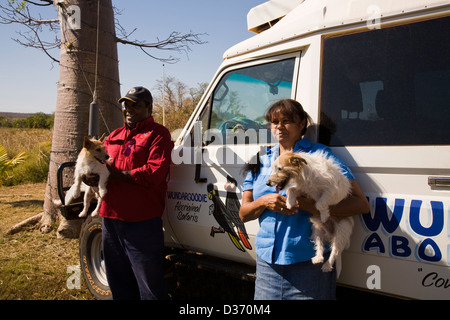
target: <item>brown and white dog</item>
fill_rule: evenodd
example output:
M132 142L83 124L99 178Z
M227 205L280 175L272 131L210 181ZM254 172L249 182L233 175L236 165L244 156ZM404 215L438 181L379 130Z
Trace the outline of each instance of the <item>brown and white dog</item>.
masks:
M312 153L284 153L272 164L272 173L266 184L272 186L278 185L279 189L286 189L287 195L286 205L289 209L295 207L298 196L304 195L316 201L316 208L320 213L320 217L314 215L309 219L312 223L312 240L315 245L316 256L311 259L315 265L323 262L324 242L331 243L331 251L329 259L322 267L322 271L329 272L333 269L333 264L342 252L349 244L354 223L352 217L343 218L330 216L329 207L338 203L349 195L352 186L349 181L342 173L340 167L333 159L328 157L322 151Z
M68 191L65 197L65 205L70 204L75 199L79 197L82 190L85 192L84 197L84 209L79 215L79 217L85 217L87 214L91 200L95 197L97 198L97 205L92 214L92 216L96 216L100 208L102 198L106 195L107 191L106 187L109 174L109 172L104 161L109 159L109 156L105 150L105 147L101 141L105 137L103 136L98 140L84 137L83 148L79 154L76 163L74 176L75 180L73 185ZM99 177L98 186L89 186L83 183L83 176L90 178L97 176Z

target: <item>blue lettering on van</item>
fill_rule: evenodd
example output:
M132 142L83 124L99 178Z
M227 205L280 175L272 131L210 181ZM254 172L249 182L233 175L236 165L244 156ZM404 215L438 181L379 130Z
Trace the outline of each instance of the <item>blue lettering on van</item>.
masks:
M392 236L391 241L392 254L393 256L404 257L409 257L411 254L411 250L409 247L409 241L406 237L400 236Z
M443 203L436 201L430 201L431 205L433 218L432 217L433 222L432 225L427 228L423 227L420 223L419 219L420 209L422 202L421 200L412 200L411 204L410 217L410 223L412 228L416 233L421 235L430 237L439 235L443 229L444 225L444 216Z
M191 201L198 202L208 202L208 198L207 194L194 193L184 192L168 191L167 193L167 197L168 199L179 200Z
M381 224L388 233L393 233L398 227L403 214L404 205L405 199L395 199L395 204L393 214L390 220L387 211L387 207L386 198L376 198L375 214L373 218L368 214L363 215L363 217L365 224L369 230L374 231L378 230Z
M428 238L425 238L420 244L418 248L418 255L420 259L425 260L431 262L437 262L441 260L442 258L442 254L437 244L432 239ZM433 249L434 255L431 255L433 256L428 255L426 250L424 250L429 246Z
M375 208L373 215L369 213L362 216L361 222L368 233L362 244L361 248L363 252L373 251L379 254L385 254L387 251L390 256L399 257L411 257L413 254L418 261L437 262L441 261L443 257L442 252L446 248L440 248L439 245L433 238L442 233L444 229L444 203L440 201L430 201L432 225L426 226L422 225L420 218L420 211L423 205L423 200L411 200L409 217L405 211L405 199L395 199L392 213L388 213L389 210L386 198L377 197L375 200ZM409 234L399 229L402 218L404 223L408 224L407 229L414 232L417 235ZM383 242L383 235L388 237L388 243ZM420 237L424 238L416 240Z
M385 248L382 240L378 234L376 233L371 233L365 240L363 246L363 251L377 250L377 253L385 253Z

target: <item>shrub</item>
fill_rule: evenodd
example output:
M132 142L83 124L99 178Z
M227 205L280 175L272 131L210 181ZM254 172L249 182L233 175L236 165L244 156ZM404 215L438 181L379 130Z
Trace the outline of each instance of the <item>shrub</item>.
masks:
M2 145L0 143L0 177L3 181L4 178L9 178L10 176L10 171L16 166L22 163L25 159L25 153L23 152L18 154L11 158L8 155L6 151Z
M51 147L52 131L47 129L26 129L0 128L0 144L2 144L10 157L19 154L24 151L26 159L18 166L9 171L9 176L0 177L0 185L11 186L26 183L30 183L45 182L47 177L49 164L50 153Z
M9 186L18 185L26 183L34 183L45 182L47 178L49 166L49 162L51 146L51 142L41 142L38 146L26 152L27 157L23 163L19 166L12 168L12 175L7 180L3 182L3 185Z

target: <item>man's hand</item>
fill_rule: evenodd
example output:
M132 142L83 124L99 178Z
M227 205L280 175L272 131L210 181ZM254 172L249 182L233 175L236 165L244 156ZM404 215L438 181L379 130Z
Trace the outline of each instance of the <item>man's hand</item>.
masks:
M99 175L97 174L92 174L90 175L83 175L82 178L83 183L84 183L89 186L94 187L98 186L99 180Z
M131 176L131 172L129 171L120 171L114 168L107 164L107 167L109 171L110 175L108 179L108 180L113 181L123 181L131 183L135 183L132 177Z

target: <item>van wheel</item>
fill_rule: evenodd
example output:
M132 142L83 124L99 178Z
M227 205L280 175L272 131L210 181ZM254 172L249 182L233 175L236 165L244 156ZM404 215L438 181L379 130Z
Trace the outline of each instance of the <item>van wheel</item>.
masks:
M112 300L112 295L107 281L102 249L102 221L100 216L93 217L89 215L84 222L81 229L79 245L79 252L81 269L86 285L95 298L99 300Z

